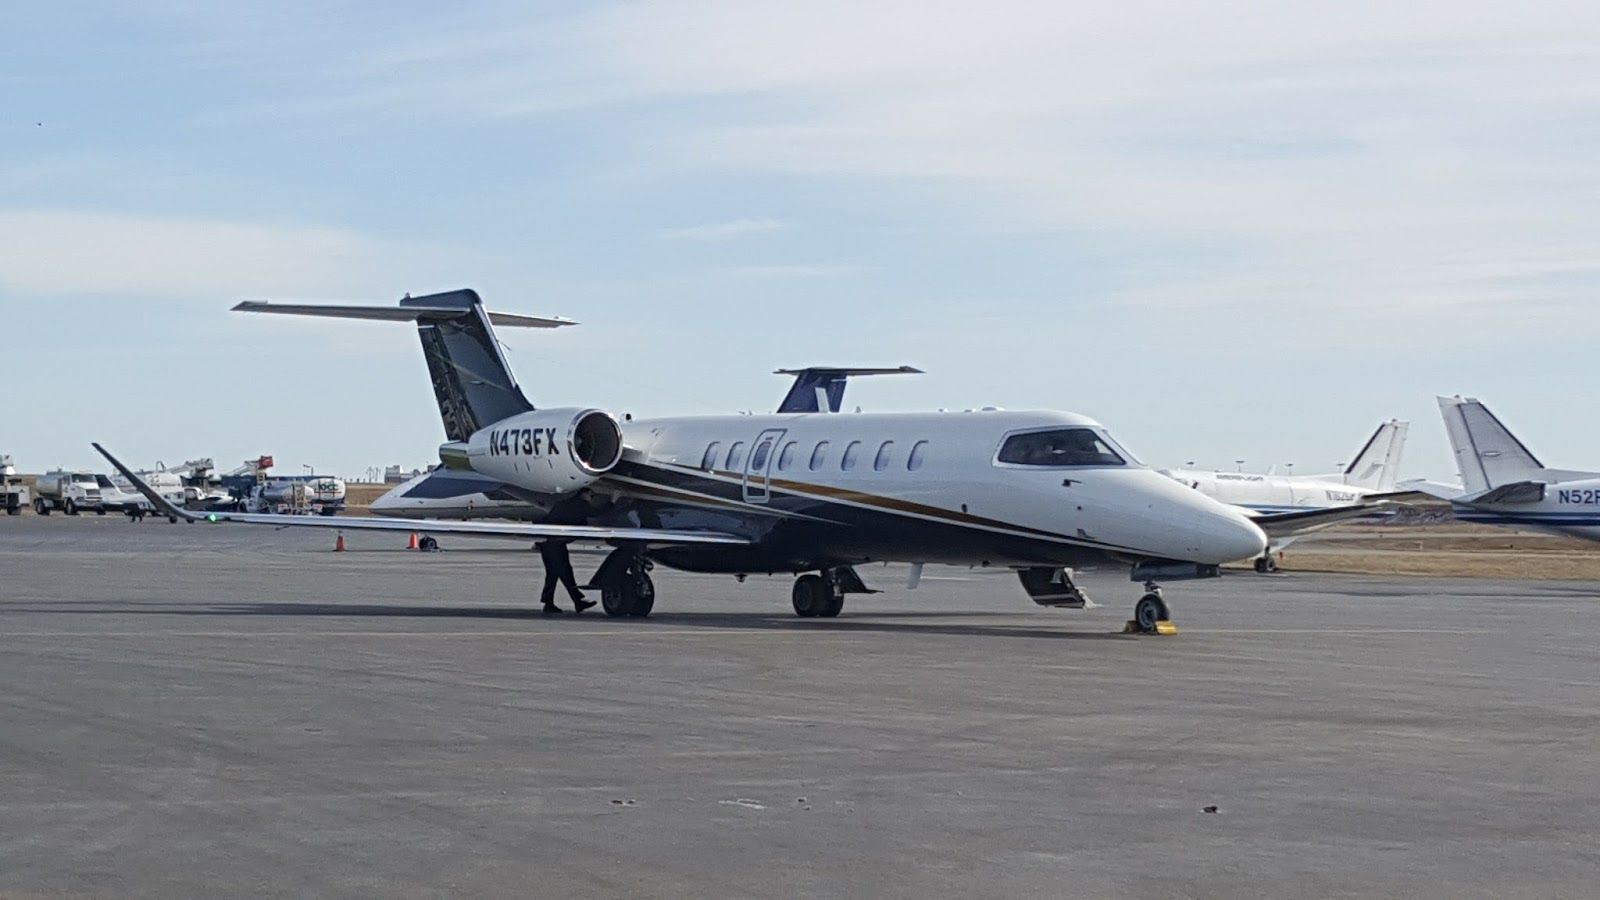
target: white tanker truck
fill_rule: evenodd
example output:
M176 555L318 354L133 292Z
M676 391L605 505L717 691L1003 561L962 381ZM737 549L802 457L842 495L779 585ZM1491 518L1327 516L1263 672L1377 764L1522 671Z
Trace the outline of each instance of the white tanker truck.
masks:
M96 475L91 473L56 470L39 476L35 488L33 502L34 512L45 517L55 511L60 511L71 517L87 510L104 516L106 509Z

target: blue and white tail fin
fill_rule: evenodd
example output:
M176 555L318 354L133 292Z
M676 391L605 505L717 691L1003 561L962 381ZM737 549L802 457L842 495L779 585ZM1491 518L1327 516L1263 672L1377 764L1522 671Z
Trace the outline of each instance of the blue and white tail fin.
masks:
M1395 486L1409 430L1409 423L1401 420L1391 420L1380 425L1344 471L1344 481L1347 485L1383 492L1391 491Z
M550 328L577 323L567 319L486 312L476 291L466 289L402 299L398 306L349 306L244 302L233 308L238 311L389 321L415 321L448 441L463 441L486 426L534 408L511 373L491 326Z
M795 413L840 412L848 379L855 376L898 374L922 374L922 370L903 365L894 368L871 367L810 367L799 369L778 369L773 374L794 375L796 380L776 411L780 413Z
M1550 472L1479 399L1457 397L1438 397L1441 413L1466 494L1477 494L1514 483L1550 480Z

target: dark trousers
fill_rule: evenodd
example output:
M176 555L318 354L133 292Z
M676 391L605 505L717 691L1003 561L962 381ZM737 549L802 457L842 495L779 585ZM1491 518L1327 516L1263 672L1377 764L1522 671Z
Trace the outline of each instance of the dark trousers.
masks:
M541 603L548 606L554 604L555 593L558 583L565 587L573 601L582 600L583 595L577 585L566 544L555 541L545 541L538 545L545 573L545 577L541 594Z

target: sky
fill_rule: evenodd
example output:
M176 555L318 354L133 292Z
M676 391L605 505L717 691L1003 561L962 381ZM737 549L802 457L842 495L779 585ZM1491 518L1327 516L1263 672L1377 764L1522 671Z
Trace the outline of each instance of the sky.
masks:
M475 287L491 309L577 318L579 328L502 334L513 369L535 404L596 406L637 416L771 411L788 385L770 370L808 364L919 365L928 375L859 382L846 401L870 411L981 407L1064 409L1096 417L1151 464L1313 471L1347 460L1381 419L1414 422L1405 475L1454 477L1434 395L1481 396L1549 465L1600 468L1600 305L1600 7L1591 2L1175 2L688 2L453 4L163 2L35 5L0 32L0 446L25 471L97 465L92 439L140 466L210 455L225 467L270 452L283 470L361 475L369 466L428 464L444 436L409 325L244 316L227 310L240 299L391 303L404 294Z

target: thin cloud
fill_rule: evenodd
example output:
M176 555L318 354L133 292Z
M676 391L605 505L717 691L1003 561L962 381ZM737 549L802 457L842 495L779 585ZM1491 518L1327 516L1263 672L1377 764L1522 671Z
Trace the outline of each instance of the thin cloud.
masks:
M1558 247L1582 256L1547 260L1555 269L1581 262L1600 235L1585 199L1600 193L1593 122L1600 113L1600 19L1593 4L1556 1L1504 5L1287 2L1268 7L1144 0L1106 7L1018 1L985 8L954 0L730 4L699 0L644 0L559 18L456 25L383 46L355 35L356 61L312 94L335 109L345 96L387 111L500 121L590 109L650 124L629 130L636 151L661 168L925 185L927 199L1000 229L1097 234L1125 273L1110 298L1186 309L1225 304L1325 317L1387 297L1409 298L1376 310L1473 308L1526 297L1526 260ZM769 220L752 219L667 230L666 240L717 241L771 231ZM745 266L745 274L819 274L819 266ZM1581 290L1542 279L1539 291ZM1222 252L1185 253L1186 243Z
M769 233L782 229L786 226L782 221L766 218L745 218L722 222L666 229L659 233L663 239L711 242Z
M863 271L862 267L854 265L823 263L752 265L729 267L722 270L727 275L744 278L808 278L841 276L853 274Z
M349 229L324 225L279 224L67 210L0 210L0 285L15 292L135 295L219 300L241 296L357 296L375 290L386 296L420 260L439 255L429 247L380 241Z

